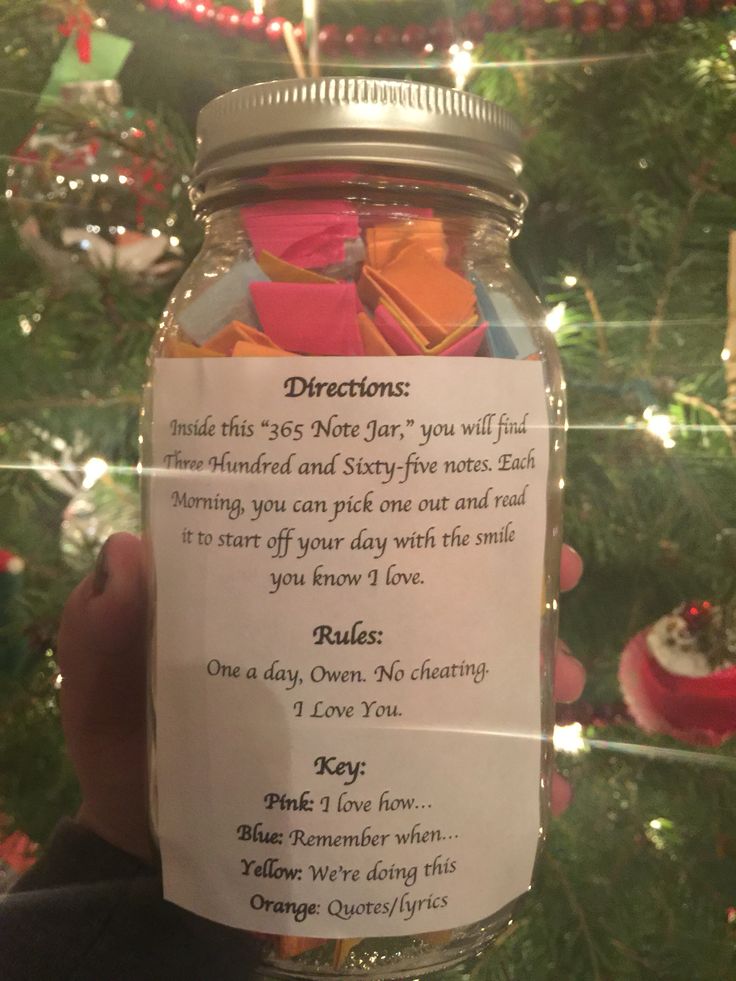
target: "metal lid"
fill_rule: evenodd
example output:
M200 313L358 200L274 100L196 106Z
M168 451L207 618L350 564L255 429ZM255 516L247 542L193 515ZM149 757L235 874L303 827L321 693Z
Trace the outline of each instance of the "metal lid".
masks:
M197 197L201 203L221 192L222 184L256 169L296 162L378 163L437 171L518 195L517 179L521 169L519 128L508 112L476 95L424 83L354 77L305 80L283 80L247 86L222 95L205 106L199 115L197 133L198 150L194 177Z

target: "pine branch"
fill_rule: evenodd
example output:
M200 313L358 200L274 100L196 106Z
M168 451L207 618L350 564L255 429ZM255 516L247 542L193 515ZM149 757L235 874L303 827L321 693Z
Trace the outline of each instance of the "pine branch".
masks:
M726 398L724 404L724 415L727 421L736 425L736 231L730 231L729 236L727 294L728 323L724 344L724 350L727 356L724 365L724 370L726 382Z
M560 880L572 910L578 921L588 950L592 972L591 981L605 981L600 969L599 960L593 937L584 909L578 901L573 888L567 876L561 863L550 854L547 859Z
M717 408L698 396L692 396L676 391L673 395L673 399L683 405L689 405L708 414L713 417L728 439L731 452L736 456L736 432Z
M693 190L672 236L663 282L657 301L653 318L650 323L648 347L651 354L660 344L659 337L670 296L677 277L685 237L698 203L708 189L705 178L713 165L712 160L704 160L691 180Z

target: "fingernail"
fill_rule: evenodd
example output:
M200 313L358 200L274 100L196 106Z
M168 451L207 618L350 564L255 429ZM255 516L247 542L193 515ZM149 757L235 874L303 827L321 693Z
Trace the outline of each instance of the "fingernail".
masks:
M105 542L99 552L94 569L92 583L92 592L93 596L100 596L104 591L106 587L109 575L107 559L107 542Z

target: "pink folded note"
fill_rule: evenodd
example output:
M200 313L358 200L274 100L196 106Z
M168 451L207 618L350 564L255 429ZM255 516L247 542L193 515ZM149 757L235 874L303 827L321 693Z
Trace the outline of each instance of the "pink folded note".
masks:
M374 323L387 343L398 355L423 355L424 351L407 333L403 326L388 310L383 304L379 304L374 314Z
M345 243L347 239L355 239L359 234L359 222L356 210L344 200L287 200L262 203L254 206L241 208L241 219L257 253L265 251L285 261L304 268L319 268L344 261L345 256Z
M439 356L459 356L470 357L475 355L480 347L486 334L488 324L484 323L477 327L454 344L444 350L439 352Z
M251 284L251 295L261 324L266 335L282 348L299 353L314 355L353 356L364 354L363 345L357 321L358 298L355 285L351 283L317 284L267 282Z

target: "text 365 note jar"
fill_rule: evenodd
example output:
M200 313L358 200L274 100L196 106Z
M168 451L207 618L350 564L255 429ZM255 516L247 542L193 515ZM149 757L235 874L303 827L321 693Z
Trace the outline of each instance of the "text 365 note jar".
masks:
M151 824L160 847L166 898L204 917L256 935L268 971L300 977L405 976L460 961L484 948L508 925L517 899L528 890L547 817L549 791L550 671L556 624L565 404L559 362L536 299L511 264L508 249L524 209L517 130L506 113L472 95L414 83L353 79L272 82L228 93L207 106L200 115L195 204L206 225L205 245L168 302L152 353L143 417L146 513L155 614L152 631L150 741Z

